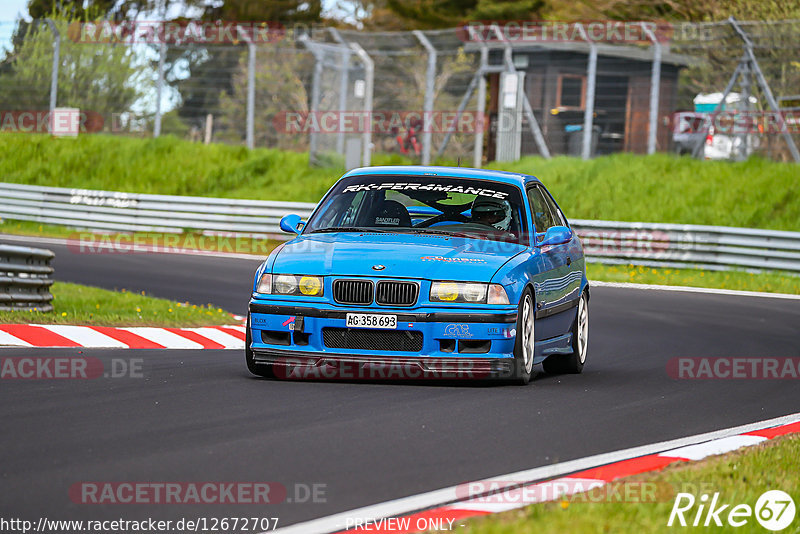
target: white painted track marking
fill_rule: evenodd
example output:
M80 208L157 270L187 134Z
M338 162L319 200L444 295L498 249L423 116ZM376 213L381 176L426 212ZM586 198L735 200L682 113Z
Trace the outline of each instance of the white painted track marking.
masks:
M220 344L227 349L244 349L244 341L219 329L206 327L202 327L200 328L193 328L192 331L210 340Z
M589 280L590 287L608 287L626 289L633 289L663 291L686 292L734 296L770 298L792 300L800 300L800 295L790 294L747 291L683 286L630 283L607 282Z
M83 347L90 348L129 348L128 345L102 333L83 326L61 325L39 325L39 326L59 335L71 340Z
M0 346L23 347L31 347L31 344L4 331L0 329Z
M166 330L160 328L150 327L129 327L121 329L138 335L169 349L203 349L202 345L196 342Z

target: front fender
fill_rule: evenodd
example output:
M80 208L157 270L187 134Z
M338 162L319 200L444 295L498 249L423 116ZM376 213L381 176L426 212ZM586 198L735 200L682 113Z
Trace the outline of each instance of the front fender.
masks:
M537 248L531 250L527 250L513 257L498 270L491 279L491 283L496 283L504 286L508 295L510 303L515 304L519 302L526 287L533 284L530 273L531 273L530 265L537 260L540 254Z

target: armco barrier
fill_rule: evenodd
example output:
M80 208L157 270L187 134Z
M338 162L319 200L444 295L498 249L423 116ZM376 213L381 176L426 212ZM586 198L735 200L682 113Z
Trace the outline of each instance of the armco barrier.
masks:
M780 231L716 226L586 220L574 220L570 222L581 238L588 258L592 261L601 263L685 267L699 267L718 270L731 269L775 270L800 272L800 232Z
M180 232L184 230L265 235L281 234L278 222L286 213L295 213L306 219L314 209L314 204L304 203L140 194L0 183L0 217L99 230ZM589 260L602 263L684 267L695 266L711 269L747 269L791 271L800 273L800 232L793 232L714 226L587 220L572 220L571 224L581 237Z
M40 311L49 311L53 309L51 302L53 298L48 290L53 282L52 276L53 268L49 265L55 253L44 249L4 245L0 245L0 310L25 310L36 309Z
M255 234L281 234L278 224L282 216L290 212L297 213L306 219L314 208L314 204L306 203L227 199L199 197L155 195L0 183L0 217L93 229L127 231L179 232L185 230L210 231Z

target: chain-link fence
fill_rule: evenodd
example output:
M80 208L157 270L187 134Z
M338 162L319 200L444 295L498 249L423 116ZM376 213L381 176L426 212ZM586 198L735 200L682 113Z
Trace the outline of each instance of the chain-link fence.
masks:
M444 159L477 166L492 160L510 161L526 155L591 157L618 152L648 153L674 151L702 158L740 159L755 153L782 160L797 160L800 101L800 21L657 25L637 22L474 24L451 30L372 33L321 27L299 32L228 25L225 38L193 38L186 23L170 32L111 29L59 21L35 21L0 66L0 129L7 131L50 131L61 118L58 109L69 108L78 119L65 121L85 133L97 132L139 136L173 135L198 142L220 142L309 152L312 165L369 165L374 154L393 154L425 163Z

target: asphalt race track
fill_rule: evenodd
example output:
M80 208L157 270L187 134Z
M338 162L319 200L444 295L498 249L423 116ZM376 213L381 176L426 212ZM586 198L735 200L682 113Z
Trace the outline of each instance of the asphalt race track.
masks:
M682 356L800 357L800 302L790 300L596 287L592 292L589 360L583 374L557 377L539 374L529 387L441 383L277 382L249 376L240 351L83 350L83 354L103 360L141 358L142 378L100 378L92 380L3 380L0 386L2 440L0 482L6 490L0 508L1 517L68 519L118 519L202 517L279 517L281 526L345 510L455 484L542 465L762 420L800 411L800 389L796 380L675 380L666 373L667 361ZM243 314L256 261L171 255L75 255L62 246L46 245L56 252L56 279L133 290L200 303L210 302ZM324 484L324 495L315 503L285 502L273 505L86 505L70 501L69 486L84 481L188 482L217 481L278 482L301 493L312 484ZM0 357L78 354L78 349L2 349Z

